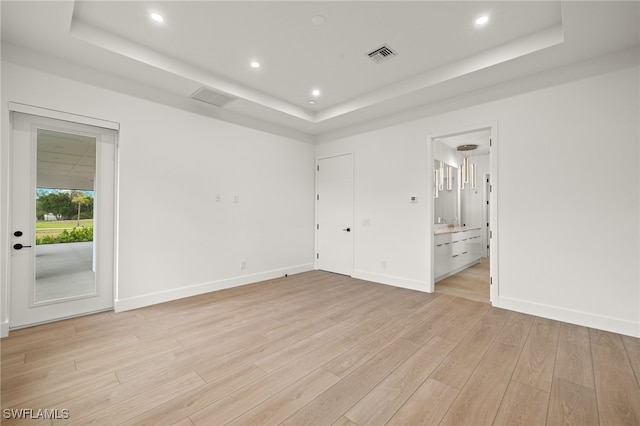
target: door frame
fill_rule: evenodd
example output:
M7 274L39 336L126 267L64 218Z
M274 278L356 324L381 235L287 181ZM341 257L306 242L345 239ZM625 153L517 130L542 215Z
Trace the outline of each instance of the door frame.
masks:
M314 227L314 254L317 254L314 258L314 269L318 271L318 236L319 232L318 225L318 221L319 217L318 212L318 206L319 202L318 195L318 173L319 161L328 159L347 155L351 155L352 171L352 180L353 184L352 191L352 209L351 216L353 226L352 233L352 254L351 252L352 268L349 276L352 276L355 269L355 194L355 157L353 151L346 151L339 153L317 157L316 156L314 167L314 175L315 184L314 188L315 192L314 209Z
M2 148L7 154L6 158L2 160L2 165L6 172L1 176L2 184L1 190L3 209L1 213L2 218L0 222L0 243L3 247L0 251L0 265L4 271L0 276L0 337L7 337L10 331L9 326L11 319L11 293L10 289L11 265L11 257L12 253L10 247L12 231L11 232L12 221L9 207L12 194L12 186L13 164L11 160L13 147L13 113L19 113L26 114L48 119L64 121L76 124L92 126L114 131L114 144L113 185L113 233L112 238L113 254L113 265L111 273L113 274L113 303L115 302L117 286L117 247L118 213L118 192L119 160L118 143L120 124L115 122L92 117L15 102L8 102L7 114L9 126L8 132L2 134Z
M491 144L489 157L490 165L489 169L491 192L489 204L490 214L489 222L490 242L490 303L498 307L499 293L499 280L498 257L499 253L498 246L499 237L498 206L498 124L496 120L491 122L457 127L451 130L438 132L427 135L427 179L431 204L429 218L429 234L427 239L429 258L427 265L428 292L434 293L435 289L435 278L434 274L435 268L434 237L434 189L431 183L434 172L434 158L433 141L439 138L449 137L481 130L490 129Z

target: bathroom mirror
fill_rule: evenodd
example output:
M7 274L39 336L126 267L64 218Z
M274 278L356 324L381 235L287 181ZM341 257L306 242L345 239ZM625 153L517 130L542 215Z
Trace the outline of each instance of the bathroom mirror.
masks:
M460 201L460 197L458 181L458 168L453 165L447 164L437 159L434 162L434 186L437 186L437 197L434 198L434 224L455 224L459 223Z

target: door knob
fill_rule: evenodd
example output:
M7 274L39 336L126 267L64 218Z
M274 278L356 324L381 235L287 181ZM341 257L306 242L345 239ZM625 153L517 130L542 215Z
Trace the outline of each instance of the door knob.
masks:
M13 248L16 250L21 250L22 248L33 247L30 245L25 245L18 243L16 244L14 244Z
M344 229L343 230L343 231L350 232L350 228L346 228Z

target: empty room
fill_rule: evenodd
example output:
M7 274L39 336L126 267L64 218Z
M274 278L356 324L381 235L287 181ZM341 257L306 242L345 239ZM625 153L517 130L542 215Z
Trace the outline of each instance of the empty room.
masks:
M0 375L2 424L73 425L640 425L640 1L4 1L0 2L1 33L0 238Z

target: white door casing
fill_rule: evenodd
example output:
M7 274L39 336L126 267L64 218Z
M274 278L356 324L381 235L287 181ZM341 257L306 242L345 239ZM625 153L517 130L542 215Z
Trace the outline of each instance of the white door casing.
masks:
M12 112L11 149L10 241L9 328L16 328L113 308L115 228L115 174L116 132L112 130L16 112ZM96 154L94 252L96 280L96 290L94 294L36 304L34 296L35 276L35 205L37 129L46 129L64 133L90 136L96 139ZM15 244L30 246L19 250L13 248ZM13 234L17 231L23 232L20 237Z
M490 301L494 306L499 307L499 267L498 256L499 250L498 245L499 241L498 236L499 223L498 218L498 154L497 144L498 140L498 127L497 122L492 122L485 125L474 125L458 128L454 130L427 136L427 179L431 182L434 170L433 169L434 158L433 141L437 139L468 133L484 129L490 129L490 150L489 154L490 164L488 174L490 178L487 213L488 217L488 253L490 260ZM434 272L435 268L434 225L434 216L432 212L430 223L430 230L427 240L431 253L430 260L427 262L429 266L429 292L435 292Z
M316 175L317 196L316 205L317 222L316 241L317 248L316 269L352 276L354 264L353 241L354 230L353 223L353 163L352 154L345 154L317 160Z

